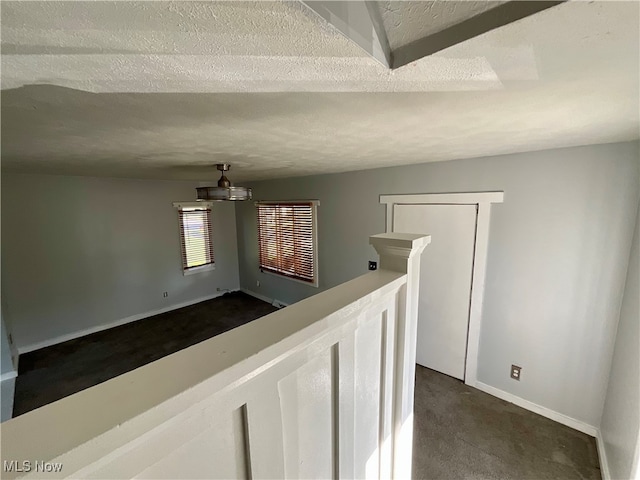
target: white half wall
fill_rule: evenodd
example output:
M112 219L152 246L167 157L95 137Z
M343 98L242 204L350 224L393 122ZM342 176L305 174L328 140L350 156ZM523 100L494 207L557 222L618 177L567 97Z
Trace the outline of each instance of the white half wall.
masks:
M0 373L3 378L15 371L12 356L11 349L8 338L8 332L1 310L0 312L0 323L1 327L0 336Z
M0 311L0 326L1 324L0 338L0 421L4 422L12 417L15 382L16 372L13 363L11 348L8 339L8 333L2 313Z
M124 319L164 310L216 295L216 289L239 289L237 246L234 204L216 203L212 211L215 270L184 276L182 272L177 212L171 202L195 199L195 182L159 181L40 175L2 174L2 300L10 310L14 342L20 351L112 325Z
M594 428L600 425L633 232L640 182L638 141L562 149L326 175L252 183L255 200L319 199L318 216L319 254L319 289L259 272L255 208L250 202L236 205L237 211L241 287L290 304L365 273L368 260L377 260L377 256L364 239L385 229L385 206L379 203L379 195L491 191L504 191L504 203L492 207L484 303L478 361L478 382ZM509 378L510 364L522 366L521 382Z
M609 474L611 479L640 479L640 327L640 210L639 208L622 306L618 327L613 358L601 425L600 427Z

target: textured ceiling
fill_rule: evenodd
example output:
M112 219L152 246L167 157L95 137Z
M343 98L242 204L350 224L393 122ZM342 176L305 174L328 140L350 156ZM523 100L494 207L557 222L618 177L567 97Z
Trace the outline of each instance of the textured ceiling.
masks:
M469 0L457 1L391 1L387 0L378 3L383 23L391 49L393 50L435 33L473 16L480 14L507 2L503 1L473 1Z
M639 4L635 2L569 2L462 43L394 71L387 70L297 2L2 2L2 167L6 170L89 175L202 180L219 176L207 166L221 161L232 162L231 180L237 181L340 171L635 139L639 134ZM444 27L456 15L487 7L478 2L467 2L464 12L441 3L423 8L425 23L409 20L386 26L390 40L406 43L429 28ZM381 4L380 9L404 17L412 7Z
M337 33L299 2L216 2L156 1L20 2L2 1L2 88L7 89L35 83L51 84L94 92L266 92L299 91L409 91L468 90L502 87L489 63L481 57L463 58L436 57L415 64L411 70L388 71L351 41Z

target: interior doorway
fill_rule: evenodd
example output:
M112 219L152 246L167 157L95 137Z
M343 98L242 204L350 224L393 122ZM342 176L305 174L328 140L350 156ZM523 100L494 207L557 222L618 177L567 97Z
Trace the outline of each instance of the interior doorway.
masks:
M422 252L417 343L417 363L462 380L469 385L475 386L477 379L477 367L486 263L488 249L491 203L502 203L504 196L503 192L480 192L474 193L421 194L415 195L381 195L380 202L387 205L386 232L422 233L432 235L432 240L429 251Z
M477 205L448 205L426 204L421 205L396 205L394 212L393 231L401 233L419 233L431 235L432 241L422 254L420 269L420 292L419 296L416 362L423 366L464 381L466 359L473 262Z

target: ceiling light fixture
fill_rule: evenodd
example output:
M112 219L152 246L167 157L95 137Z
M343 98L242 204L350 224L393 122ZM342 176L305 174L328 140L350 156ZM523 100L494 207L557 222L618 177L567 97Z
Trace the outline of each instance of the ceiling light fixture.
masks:
M250 188L246 187L234 187L225 175L224 173L230 169L230 164L217 164L216 168L223 173L220 179L219 179L217 187L200 187L196 188L197 192L197 200L206 201L237 201L250 200L252 197L252 192Z

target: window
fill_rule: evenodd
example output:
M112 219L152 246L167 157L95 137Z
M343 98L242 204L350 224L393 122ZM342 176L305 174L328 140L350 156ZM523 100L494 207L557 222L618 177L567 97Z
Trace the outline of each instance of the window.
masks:
M196 207L188 208L183 207L179 209L179 218L182 262L183 270L185 274L212 269L214 264L214 259L212 242L211 211L209 208Z
M257 208L259 248L259 262L261 270L280 275L318 287L316 213L317 201L301 201L299 202L260 202L256 204Z

